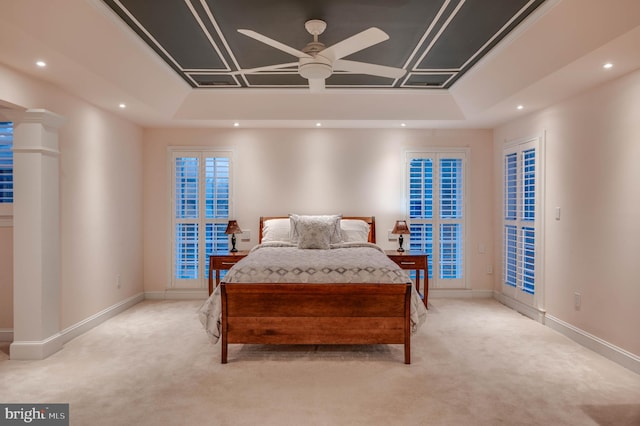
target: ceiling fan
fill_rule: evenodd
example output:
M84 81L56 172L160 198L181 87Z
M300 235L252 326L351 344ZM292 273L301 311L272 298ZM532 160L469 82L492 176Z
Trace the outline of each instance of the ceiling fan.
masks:
M325 87L325 79L332 75L334 70L392 78L400 78L406 73L405 69L348 60L342 58L389 39L389 35L374 26L329 47L318 41L318 36L323 33L327 25L323 20L310 20L305 23L306 30L313 36L313 41L309 42L302 50L298 50L251 30L245 29L237 29L240 33L299 58L297 62L279 64L237 71L231 74L248 74L281 69L297 66L299 74L309 81L309 87L312 92L322 91Z

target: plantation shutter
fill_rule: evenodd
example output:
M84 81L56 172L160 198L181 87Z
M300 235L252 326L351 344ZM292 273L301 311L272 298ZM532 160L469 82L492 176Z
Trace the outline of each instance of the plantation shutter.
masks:
M465 288L464 229L465 216L464 207L465 154L461 153L433 152L435 153L408 153L408 207L410 227L410 250L429 254L429 276L432 287L451 288Z
M13 154L12 150L13 142L13 123L9 122L0 122L0 203L13 203Z
M410 234L409 250L428 254L428 273L429 279L433 279L433 164L434 160L431 158L411 158L409 164L409 202Z
M522 175L523 187L522 221L521 240L521 254L520 259L523 291L531 294L535 294L535 250L536 230L535 226L536 196L536 152L534 148L523 151L521 155L523 167Z
M505 150L504 160L503 249L503 283L508 286L531 295L535 295L536 247L536 236L537 232L536 219L537 202L536 157L536 147L529 143L514 146Z
M463 172L461 159L441 158L440 164L440 279L462 279L463 263L463 257L462 218L463 214L462 189Z
M230 184L231 162L229 154L203 151L172 152L174 182L173 189L173 227L174 231L172 281L172 287L200 288L204 286L208 277L208 269L209 255L215 252L228 250L228 237L224 232L230 216Z

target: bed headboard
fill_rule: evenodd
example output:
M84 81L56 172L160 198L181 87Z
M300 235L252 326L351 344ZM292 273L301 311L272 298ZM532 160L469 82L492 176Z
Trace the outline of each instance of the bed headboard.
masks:
M369 224L369 229L368 242L372 243L376 243L376 242L375 216L344 216L341 218L346 219L363 220ZM264 222L271 219L285 219L290 216L261 216L259 224L259 236L258 243L262 243L262 233Z

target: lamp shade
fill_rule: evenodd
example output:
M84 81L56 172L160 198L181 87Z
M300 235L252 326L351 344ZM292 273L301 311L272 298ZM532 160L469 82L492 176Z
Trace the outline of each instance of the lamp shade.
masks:
M225 234L231 234L242 233L242 232L236 220L229 220L226 230L225 229Z
M404 220L397 220L392 231L392 234L410 234L410 231L406 221Z

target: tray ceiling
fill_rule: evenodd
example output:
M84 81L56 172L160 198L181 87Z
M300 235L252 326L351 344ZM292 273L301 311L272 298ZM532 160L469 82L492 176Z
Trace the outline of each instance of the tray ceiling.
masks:
M252 30L297 49L302 49L312 38L303 25L308 19L321 19L327 22L327 28L318 38L328 47L370 27L378 27L389 35L390 39L350 55L346 59L406 69L407 73L398 79L335 71L326 81L326 88L397 88L421 90L449 88L545 0L371 0L275 1L253 0L186 0L182 1L102 0L177 73L194 88L307 88L307 81L298 75L295 68L251 74L234 74L234 71L296 61L295 57L241 34L237 30L241 28Z

